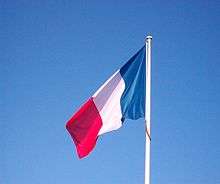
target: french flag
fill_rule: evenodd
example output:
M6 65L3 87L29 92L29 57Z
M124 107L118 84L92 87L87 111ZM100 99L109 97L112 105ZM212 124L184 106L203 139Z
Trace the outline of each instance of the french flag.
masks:
M146 76L146 64L145 60L146 56L146 47L144 46L121 68L114 73L95 93L71 118L66 124L66 128L71 136L76 146L77 152L80 159L86 156L91 152L94 147L99 136L103 134L120 128L122 124L125 119L131 119L135 120L139 118L144 118L145 114L145 94L146 88L145 84Z

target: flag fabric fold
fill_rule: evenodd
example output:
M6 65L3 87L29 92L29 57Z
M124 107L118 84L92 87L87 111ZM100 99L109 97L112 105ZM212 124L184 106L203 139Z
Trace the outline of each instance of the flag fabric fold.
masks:
M145 97L146 85L145 87L146 74L145 67L146 69L145 56L146 50L144 46L121 68L114 73L95 93L71 118L66 124L66 128L71 136L76 146L77 152L80 159L86 156L91 152L94 147L99 136L107 132L119 129L125 119L133 119L144 118L145 108Z

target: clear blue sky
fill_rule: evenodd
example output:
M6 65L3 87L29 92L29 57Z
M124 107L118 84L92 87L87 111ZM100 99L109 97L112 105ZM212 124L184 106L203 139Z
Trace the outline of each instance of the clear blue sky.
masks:
M145 38L149 32L153 35L152 73L152 184L215 184L220 183L220 110L219 106L220 102L220 5L219 1L198 0L190 1L145 1L141 0L120 2L113 0L109 2L99 1L6 1L0 0L1 11L0 26L0 51L0 116L0 184L103 184L139 184L144 183L144 124L142 119L135 121L126 121L121 129L103 136L98 140L95 150L86 159L80 160L76 156L75 148L65 128L65 123L70 117L97 89L114 71L120 67L139 49L143 46Z

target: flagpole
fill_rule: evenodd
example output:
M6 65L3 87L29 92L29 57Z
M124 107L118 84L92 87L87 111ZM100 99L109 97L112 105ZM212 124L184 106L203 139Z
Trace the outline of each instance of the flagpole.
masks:
M145 124L146 128L145 135L146 138L145 143L145 184L150 184L150 149L151 139L150 135L151 117L151 46L152 36L147 36L145 43L146 45L146 89L145 108Z

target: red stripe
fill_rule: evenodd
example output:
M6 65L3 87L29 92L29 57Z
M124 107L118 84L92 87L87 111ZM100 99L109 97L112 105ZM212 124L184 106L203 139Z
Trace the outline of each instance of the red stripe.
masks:
M76 146L79 158L85 157L86 156L91 152L95 145L98 137L98 133L102 126L102 121L98 111L94 103L92 98L91 98L80 108L66 124L66 128L70 134Z

